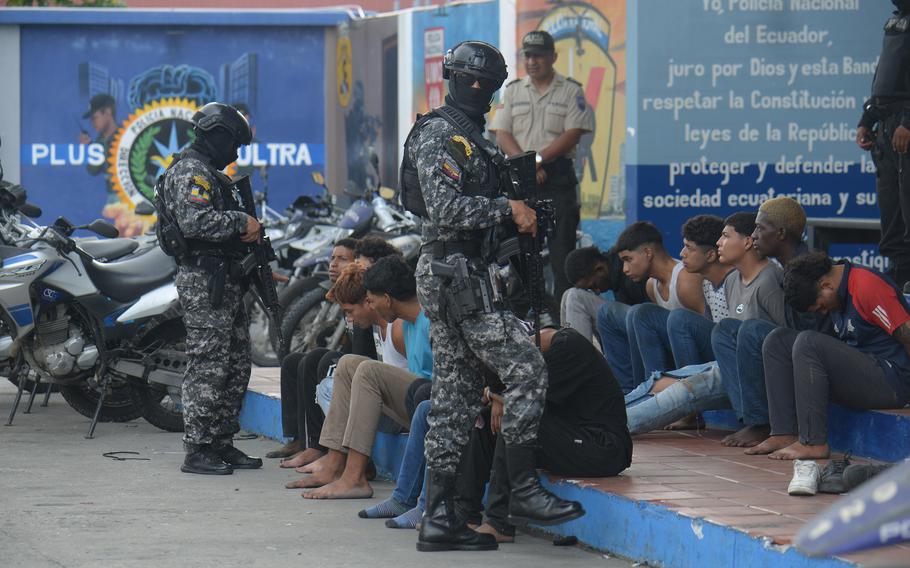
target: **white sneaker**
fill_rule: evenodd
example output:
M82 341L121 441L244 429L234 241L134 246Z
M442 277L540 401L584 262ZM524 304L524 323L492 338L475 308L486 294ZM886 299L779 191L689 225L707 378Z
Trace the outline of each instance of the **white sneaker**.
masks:
M812 496L816 494L820 478L820 469L818 465L815 461L807 460L795 460L793 477L789 485L788 490L789 495L802 496Z

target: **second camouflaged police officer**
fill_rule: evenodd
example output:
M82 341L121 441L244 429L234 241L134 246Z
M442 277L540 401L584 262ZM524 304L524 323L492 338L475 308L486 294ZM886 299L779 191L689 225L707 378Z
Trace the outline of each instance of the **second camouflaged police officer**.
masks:
M545 31L531 31L523 38L522 49L527 75L508 84L490 127L496 134L497 143L506 155L511 156L532 150L537 152L537 176L540 199L553 200L556 216L556 225L549 241L550 263L554 273L556 300L572 285L565 275L565 258L575 248L580 209L577 192L578 183L573 162L577 145L583 134L594 129L594 116L587 104L581 84L556 72L553 68L557 58L553 37Z
M220 171L236 160L239 147L251 142L250 126L237 110L222 103L208 103L192 117L196 139L189 149L177 156L158 186L159 236L163 248L177 258L179 268L175 281L184 313L189 361L184 378L182 396L185 430L184 441L186 457L180 469L186 473L230 475L235 468L250 469L261 467L263 461L246 455L232 445L233 436L239 431L238 417L251 372L247 316L242 299L246 289L239 261L247 248L245 243L255 243L259 237L260 222L241 211L232 193L230 179Z
M897 9L885 24L883 46L873 81L870 99L865 102L863 114L857 128L856 141L863 150L871 150L876 169L877 194L881 223L880 250L890 261L888 273L905 293L910 292L910 159L907 154L910 143L910 0L891 0Z
M559 499L541 486L536 472L535 447L547 384L546 367L542 356L515 315L498 307L471 300L491 296L486 262L496 253L484 245L498 225L511 220L522 233L536 233L536 213L523 202L500 196L499 171L493 160L502 155L482 137L485 114L489 111L492 98L507 76L505 61L497 48L477 40L460 43L444 57L443 74L450 88L444 106L419 119L407 138L402 166L402 201L406 207L424 218L422 249L416 272L419 300L430 320L434 363L434 383L426 446L427 468L427 502L416 549L423 551L450 550L492 550L498 548L494 536L473 532L454 512L456 471L480 406L486 370L494 372L506 386L502 434L507 445L507 462L511 489L510 522L520 526L528 523L555 524L576 518L584 513L579 503Z

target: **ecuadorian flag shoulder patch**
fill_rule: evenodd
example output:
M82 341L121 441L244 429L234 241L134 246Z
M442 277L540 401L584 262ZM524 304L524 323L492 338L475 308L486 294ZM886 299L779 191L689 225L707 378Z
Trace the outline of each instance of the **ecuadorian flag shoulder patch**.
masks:
M462 172L461 167L456 163L454 159L447 155L443 159L439 166L441 173L455 182L459 182L461 178Z
M210 191L210 182L203 177L204 176L196 175L192 177L192 184L190 190L190 194L189 198L190 202L203 205L209 205L211 200Z

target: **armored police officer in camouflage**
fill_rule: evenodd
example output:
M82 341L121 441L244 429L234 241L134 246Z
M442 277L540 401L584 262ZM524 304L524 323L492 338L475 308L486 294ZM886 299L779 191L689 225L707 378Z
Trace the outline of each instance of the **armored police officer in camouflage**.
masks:
M863 114L857 128L856 141L863 150L871 150L877 173L877 193L881 222L880 252L890 260L889 275L905 292L910 292L910 160L906 157L910 144L910 0L892 0L896 10L886 23L882 50L873 81L870 99L865 102Z
M502 434L507 444L507 460L512 491L510 521L516 524L556 524L583 515L580 504L559 499L541 487L535 469L535 444L547 386L545 362L516 316L484 301L472 306L465 295L484 289L475 296L490 299L495 293L489 286L487 263L495 254L489 244L498 225L512 223L523 233L536 233L537 223L535 212L521 201L499 196L500 168L495 164L503 157L482 136L485 114L489 111L492 98L507 76L505 61L497 48L479 41L462 42L446 54L442 72L450 87L444 106L419 119L407 138L402 166L402 200L407 208L424 216L423 245L416 272L419 300L431 322L435 375L426 447L428 473L426 509L417 546L418 550L491 550L497 547L494 537L469 530L463 519L456 518L453 502L457 467L480 407L485 373L492 370L506 386Z
M193 116L195 139L190 148L176 157L159 186L159 222L167 230L169 220L178 230L178 238L161 238L163 249L176 240L182 243L169 253L177 257L179 268L175 281L184 313L189 361L184 378L182 396L185 431L184 442L187 455L180 470L188 473L207 474L231 474L235 468L250 469L261 467L261 459L249 457L232 445L233 435L239 431L238 417L251 372L247 315L242 300L245 288L238 260L245 249L244 243L255 243L259 237L260 222L241 211L232 191L231 180L220 171L236 160L239 147L251 141L249 123L232 107L219 103L208 103Z

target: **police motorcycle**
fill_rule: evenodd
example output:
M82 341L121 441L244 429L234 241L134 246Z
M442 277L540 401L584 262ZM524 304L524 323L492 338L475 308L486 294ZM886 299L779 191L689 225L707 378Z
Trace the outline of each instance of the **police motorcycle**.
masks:
M299 287L297 298L287 302L281 325L284 343L281 347L280 355L320 346L335 350L346 338L347 325L339 305L325 301L325 295L331 285L328 279L327 268L334 243L346 237L358 238L371 234L377 234L387 238L392 245L401 250L406 260L416 263L420 248L419 219L394 205L395 191L390 188L380 186L377 174L362 192L348 186L343 192L355 199L347 209L333 231L325 230L331 237L324 238L314 250L302 256L295 262L296 274L310 274L310 288ZM374 172L378 172L378 155L370 148L370 161Z
M155 426L170 431L182 430L180 392L186 359L184 343L185 337L176 290L172 281L177 266L158 247L127 239L115 239L119 232L106 221L98 220L84 226L75 226L62 217L44 228L34 223L28 217L40 215L40 210L26 201L26 191L19 186L0 187L0 279L6 284L0 291L0 360L8 363L15 378L34 376L36 381L56 384L67 403L82 415L93 418L87 437L92 438L97 421L128 421L142 416ZM71 235L80 228L111 239L106 241L76 241ZM9 420L13 418L23 392L20 386ZM102 262L98 258L118 259Z

